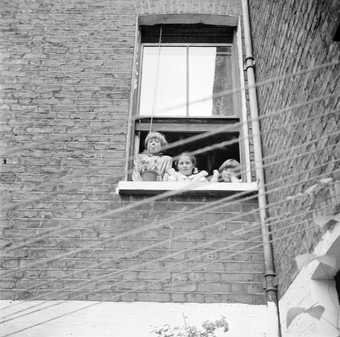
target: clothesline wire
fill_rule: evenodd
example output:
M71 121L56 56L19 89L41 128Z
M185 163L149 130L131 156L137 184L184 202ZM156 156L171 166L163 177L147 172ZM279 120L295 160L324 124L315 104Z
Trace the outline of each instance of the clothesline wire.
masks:
M195 155L202 153L205 153L221 147L232 145L236 143L238 143L238 139L234 139L236 140L231 140L225 141L204 147L201 148L197 150L189 152L190 154ZM309 151L310 152L305 152L285 159L285 161L290 160L292 160L300 157L301 156L310 154L310 153L314 151ZM333 133L327 134L326 138L333 136L339 135L339 131ZM274 162L270 162L266 167L274 165L277 162L281 162L281 160ZM314 150L317 152L324 150L325 148L321 149ZM336 144L332 144L329 146L333 147L337 145Z
M278 164L278 163L283 161L280 161L282 160L278 161L268 164L267 166L270 166L274 164ZM301 154L294 157L297 158L297 157L305 155L304 153ZM72 227L72 230L76 230L78 228ZM15 249L20 247L11 247L11 249ZM36 239L37 239L41 237L36 237ZM21 247L24 245L19 246ZM315 152L317 152L316 150ZM46 235L46 232L45 233ZM26 243L25 244L26 246Z
M307 155L314 154L320 151L323 151L327 149L333 148L337 144L332 144L320 149L316 149L312 151L304 152L291 157L277 160L264 165L264 168L266 168L279 164L288 160L293 160ZM307 143L303 143L302 146L306 146L306 144L311 144L321 140L321 139L326 138L333 136L335 136L339 134L339 132L335 132L319 138ZM282 155L284 153L277 153L273 155L271 156L273 157L277 157ZM296 149L293 147L287 151L291 152ZM221 143L218 143L217 146L220 146ZM203 148L208 150L210 149L208 148ZM243 171L242 169L241 174ZM298 146L301 147L301 146L302 145Z
M129 258L148 250L162 245L168 243L169 239L168 238L161 241L133 251L114 258L111 261L119 260L125 258ZM203 232L203 230L210 229L223 224L227 221L223 219L212 224L206 225L198 229L186 232L178 235L171 238L171 240L176 240L195 233L199 232ZM253 220L254 224L247 226L247 230L242 229L234 230L228 234L235 235L233 234L240 235L250 233L255 230L259 231L259 223ZM102 265L108 264L106 260L102 262L93 264L79 270L72 275L74 276L85 271L89 270L91 266L95 266L97 268ZM289 216L284 219L286 221L303 215L306 216L314 211L308 210L300 213ZM44 281L29 288L25 288L25 292L38 288L49 283L48 281ZM125 271L133 270L136 266L141 267L144 263L133 266L129 266L126 270L117 270L112 274L119 274ZM272 226L282 222L280 218L273 222L269 223ZM179 251L176 255L184 253L184 250ZM54 290L51 292L46 295L54 294ZM227 223L232 223L233 220L228 220ZM33 297L32 300L36 300L40 298ZM91 283L97 280L90 280ZM40 296L43 298L46 294ZM289 215L290 211L285 214ZM144 264L147 264L151 262L149 262ZM238 218L239 216L235 217ZM205 245L206 243L202 244Z
M240 86L240 88L232 89L225 90L212 95L206 96L206 97L191 101L190 104L195 104L204 102L211 99L233 94L250 88L254 88L268 84L273 83L277 83L278 81L290 79L292 77L310 73L311 72L323 69L323 68L338 65L340 62L335 60L334 62L330 62L322 64L316 66L291 73L271 78L266 80L258 81L253 85ZM169 111L183 107L185 103L174 105L167 108L160 109L160 111Z
M294 104L284 108L279 109L273 112L268 113L257 118L250 119L246 121L237 123L237 126L240 126L245 123L247 125L251 123L251 121L256 121L256 120L260 121L267 118L279 115L285 112L305 106L311 104L315 103L328 98L335 97L339 97L334 93L325 95L314 98L300 103ZM219 133L225 132L229 130L233 131L236 125L236 122L235 124L223 126L214 130L205 132L206 133L196 135L177 141L173 142L162 148L163 151L166 151L172 148L196 141L201 140L208 137L213 136Z
M235 128L235 126L241 126L244 124L249 124L253 119L250 120L237 122L232 124L231 128ZM261 134L270 134L274 130L280 130L280 129L285 126L282 126L278 127L272 127L270 130L266 131L262 131ZM322 117L323 116L330 114L332 112L328 112L323 114L319 114L310 119L310 120ZM30 122L24 123L17 123L17 126L33 125L32 124L31 120ZM266 114L264 115L259 116L259 120L270 117L271 115ZM71 137L73 133L66 135L62 136L62 138L66 138ZM109 124L102 128L107 128L111 126L113 124ZM0 121L0 125L2 124L6 124L7 122ZM80 135L84 135L91 136L90 134L86 133ZM298 124L305 120L300 120L296 123ZM92 129L88 131L96 131L96 128ZM77 132L73 134L76 136L80 134ZM295 125L295 123L291 123L293 124L289 124L289 126ZM226 128L228 127L229 128L231 126L225 126ZM37 144L41 146L41 143ZM334 110L336 111L332 111L335 112L338 110Z
M128 256L129 255L133 255L137 254L146 250L165 243L169 240L167 239L164 240L158 243L151 245L148 246L133 252L126 255L127 254L124 254L118 258L123 258ZM173 238L173 240L183 237L187 235L193 234L198 231L216 226L223 223L226 220L222 220L214 224L200 228L200 229L187 232L183 233L183 234ZM271 223L269 224L272 225L279 219L286 216L285 214L278 217L271 217L267 219L267 223ZM91 267L89 265L88 267L78 270L75 275L80 272L84 272L82 271L87 270ZM44 285L50 283L47 281L44 282L39 284L32 288L35 288L39 286ZM167 223L170 220L174 221L177 218L183 218L182 214L178 217L175 217L175 219L168 219ZM227 221L230 222L234 221L236 220L232 218ZM295 214L294 213L293 218L298 216L300 215ZM286 213L288 215L292 212L290 211ZM96 263L96 267L97 267L102 264L101 262L98 266ZM27 291L31 289L30 287L29 289L25 289L25 291ZM241 216L235 216L236 219ZM284 219L287 221L290 217ZM273 223L273 219L277 220ZM258 223L254 226L258 227ZM259 210L257 209L254 211L256 212ZM248 214L242 214L242 216L246 215ZM115 238L118 240L119 236ZM252 213L250 211L248 215ZM307 214L309 212L307 212L303 214ZM137 230L137 233L141 231ZM163 225L165 225L164 222ZM123 236L125 236L124 233ZM251 228L253 227L252 225Z
M294 160L307 155L315 154L321 151L332 148L336 146L336 144L331 144L326 146L322 149L317 149L300 153L296 155L288 157L283 160L282 158L275 161L269 162L269 163L264 165L264 168L269 168L269 167L283 163L289 160ZM336 132L329 135L330 136L334 135L335 136L339 134L340 133Z
M296 76L296 75L297 74L293 75ZM287 78L286 75L285 78ZM283 238L278 238L281 239ZM337 63L336 62L336 64L337 64Z
M3 205L2 210L5 211L12 208L35 202L46 199L46 195L45 194L41 197L34 197L24 201L13 204L7 204ZM243 140L243 136L233 140L228 143L230 145L238 143ZM73 175L69 176L68 175L68 180L71 177L75 177L82 174L88 170L89 169L85 169ZM303 144L291 148L286 151L280 153L282 154L288 152L290 152L293 148L295 149L305 145ZM121 174L120 174L116 176L112 176L106 180L110 181L113 179L121 177ZM47 196L51 197L60 193L60 191L55 191L57 192L52 192ZM268 160L268 158L276 156L280 154L275 154L273 155L264 157L264 160ZM52 180L52 181L45 185L46 186L44 187L53 185L56 182ZM312 141L313 142L315 142L324 137L329 137L329 135L328 135L321 137ZM73 190L74 188L75 187L69 186L66 190ZM90 169L90 171L98 171L98 168L93 168L95 169ZM67 178L67 176L66 176L62 178ZM336 110L331 113L338 111ZM217 147L219 146L218 144ZM131 169L130 172L132 171Z
M229 245L218 248L213 249L203 253L199 253L192 257L190 257L181 261L172 263L170 266L170 268L176 265L181 265L188 262L196 260L197 258L201 258L213 254L233 248L239 244L252 243L256 244L257 248L259 248L263 246L262 238L262 234L260 234L245 240L240 240L233 243ZM302 224L306 223L307 221L305 218L303 221L297 224L293 224L280 228L277 232L289 229L298 227ZM242 254L247 251L247 247L246 249L237 250L237 252L231 254L228 258ZM209 241L206 246L211 246L211 244L217 243L222 241L220 238ZM307 231L305 226L304 228L293 231L294 235L298 233ZM182 272L177 270L166 270L166 272L173 273L187 273L187 271ZM83 289L79 288L75 289L70 289L75 291L71 293L73 294ZM125 281L118 281L113 283L113 285L122 283L123 285ZM95 290L101 291L105 289L96 287ZM211 261L203 264L207 265L211 265ZM315 225L312 225L307 228L315 228ZM191 251L197 248L195 247L186 251ZM240 234L245 234L250 231L246 231ZM105 277L103 281L107 281L107 277ZM274 240L268 240L268 242L272 242ZM159 260L168 258L167 256ZM218 263L221 260L217 260L216 262ZM98 279L94 281L95 283ZM110 283L110 288L112 285ZM177 255L179 254L173 253ZM156 281L159 282L159 280Z
M202 244L194 246L196 247L184 249L180 251L161 257L158 259L149 261L138 265L139 267L142 265L146 265L160 261L168 258L174 256L181 254L184 252L196 250L202 246L210 245L213 243L220 241L220 239L214 239ZM253 231L254 230L249 228L257 227L256 230L260 230L259 229L258 223L247 228L247 230L241 229L237 229L228 234L244 235ZM293 216L284 219L285 222L289 221L292 218L300 217L304 215L304 216L316 210L311 210L306 212L300 212L300 214L296 214ZM124 270L115 271L110 274L112 278L112 274L121 274L122 272L129 271L136 266L130 266ZM239 241L227 246L222 249L229 249L238 244L245 242L243 241ZM295 224L279 228L279 231L293 227L297 227L299 225ZM251 241L258 237L261 238L261 235L244 240L247 242L255 242ZM98 282L99 278L95 279L84 282L80 282L87 284L87 283ZM77 287L77 291L83 289L84 287L79 288L79 284ZM107 273L100 278L107 278ZM204 253L203 255L211 254L211 250L207 253ZM18 311L20 312L25 311L30 308L26 309ZM33 298L34 301L40 298ZM239 251L240 255L243 251ZM72 290L72 286L68 288ZM2 320L0 323L5 323ZM316 209L320 211L321 208ZM134 255L139 253L137 251ZM59 291L55 292L52 293L58 293ZM207 227L212 227L211 225ZM203 256L201 254L198 256ZM65 288L62 290L65 291ZM233 241L235 242L235 238Z
M102 304L102 302L95 302L88 305L84 306L78 309L74 310L70 312L64 313L48 320L45 320L41 322L19 330L14 331L9 334L2 336L4 337L8 337L40 325L47 323L47 322L55 320L71 314L74 313L87 309L96 305ZM60 304L63 304L63 302L58 302L58 303L47 306L41 310L45 310L48 308L53 307ZM130 290L125 292L122 294L117 295L117 298L120 298L119 297L137 290L133 289L135 290ZM65 303L67 303L66 300Z
M234 232L240 232L238 233L242 234L242 231L238 230ZM299 215L295 215L295 217L297 216ZM286 220L287 220L287 219L286 218Z
M257 120L260 121L264 119L279 115L285 112L302 107L303 106L311 104L333 97L338 97L335 92L331 94L324 95L302 102L283 108L268 113L257 118L249 119L245 121L238 122L231 125L225 125L218 128L214 130L201 133L197 135L191 136L181 140L170 143L163 147L161 151L166 151L170 149L200 140L201 140L210 136L213 136L219 133L230 131L234 131L236 127L240 127L247 123L247 125L253 121ZM130 155L128 160L132 160L134 157L134 155Z
M149 230L152 228L158 228L164 226L164 223L154 225L152 226L146 226L146 228L142 227L141 229L137 230L130 231L126 233L121 234L113 238L109 238L104 240L85 248L79 248L75 250L56 256L50 259L41 260L29 265L24 268L24 267L6 271L1 273L2 276L10 274L19 270L26 269L35 265L39 265L51 261L68 256L87 249L91 247L95 247L97 245L102 244L107 241L116 240L120 238L124 237L145 231ZM20 248L37 241L41 240L44 236L40 235L33 240L26 242L15 247L6 248L5 252ZM278 190L292 186L290 185L285 185L280 187L276 188ZM292 185L298 185L302 183L300 180L298 183ZM91 221L95 219L95 217L91 217ZM232 197L229 197L229 200L232 200L233 195ZM68 228L68 230L73 230L72 228ZM268 191L269 194L273 192ZM313 167L312 170L316 170ZM311 179L316 179L312 177ZM308 182L310 178L306 181ZM306 171L303 173L306 174ZM234 197L238 197L237 195ZM50 236L50 232L49 234L48 236Z
M235 231L241 234L242 234L245 232L241 233L243 232L239 230ZM244 216L244 214L236 216L236 218ZM179 235L181 236L179 236L173 239L177 239L178 237L182 237L183 235ZM175 254L180 254L184 252L179 252ZM207 227L211 227L214 225L209 225L211 226L205 226ZM150 247L146 247L145 249L144 247L144 250L149 248ZM138 253L139 252L134 252L134 255ZM225 222L225 220L223 221L221 221L221 223ZM206 228L202 228L201 230L205 229ZM233 219L231 218L229 221L230 221ZM295 217L298 215L294 215ZM273 224L272 222L271 226ZM153 262L155 261L150 261ZM184 233L184 235L184 237L185 235ZM165 241L167 241L166 239Z
M226 145L234 144L238 142L238 140L234 140L232 141L228 141L222 142L209 146L201 148L201 149L190 152L193 155L210 151L214 149L222 147ZM289 159L290 160L291 160L310 154L310 152L306 152L290 157L287 159L285 159L285 161ZM324 138L327 137L336 136L339 132L335 132L319 138L319 139L312 141L314 142L319 141ZM16 206L10 204L5 205L2 211L7 210L12 208ZM265 165L266 168L276 164L282 162L282 160L281 160L274 162L270 162L269 164ZM329 147L334 147L335 145L336 144L332 144L323 149L315 150L315 152L322 151ZM29 200L24 202L24 204L28 203L31 201ZM276 157L280 155L281 154L275 154ZM244 171L246 170L241 170L241 174ZM108 178L112 180L113 177ZM291 152L292 148L288 151ZM33 200L37 200L39 198L37 198ZM56 193L61 193L59 192L53 192ZM45 195L44 198L46 198ZM17 204L15 204L16 205L17 208Z
M69 227L69 225L65 226L61 225L57 227L59 228L55 228L45 231L37 236L35 234L35 238L30 241L25 242L18 245L9 247L5 249L5 251L9 251L20 248L25 247L25 246L35 242L44 238L54 233L64 233L64 231L68 231L74 229ZM119 211L120 212L122 212L126 210L123 205L123 208L112 210L104 213L100 215L100 218L104 217L102 216L107 216L115 214ZM81 222L85 221L86 223L91 222L95 220L99 217L97 214L96 216L92 216L87 218L88 219L83 219L80 221L78 220L78 222ZM160 199L159 197L164 195L160 194L157 199L154 197L148 199L144 199L141 204L149 203L151 201ZM286 162L284 161L291 159L283 157L280 161L276 161L275 164L277 164L280 162ZM271 165L271 163L265 165L265 167ZM318 152L318 150L315 151L310 153ZM244 191L241 195L241 196L245 194ZM315 140L311 141L315 143ZM131 210L131 207L127 208ZM298 156L303 155L302 153ZM136 206L135 204L132 205ZM77 222L77 221L76 219L75 222ZM269 193L269 191L266 192Z
M249 85L235 89L222 91L222 92L211 95L209 98L201 99L193 102L192 104L197 103L204 101L208 99L219 97L230 94L234 94L243 90L247 89L261 86L278 81L307 73L319 70L327 67L331 67L339 64L339 60L335 62L330 62L322 64L309 68L283 75L258 82L254 85ZM66 135L64 134L58 137L54 137L53 139L47 140L21 146L11 148L1 153L0 155L5 156L27 149L32 149L32 148L41 146L43 144L49 144L54 142L58 140L63 140L69 137L74 137L82 135L87 135L82 131L78 131L71 134ZM91 133L98 132L112 126L112 122L111 124L90 129ZM134 120L140 118L140 116L132 118ZM246 121L243 122L246 123Z
M17 246L7 248L5 251L11 251L15 249L21 248L32 243L40 240L46 236L46 235L50 236L51 232L50 230L47 234L45 231L43 235L37 236L31 241L26 242ZM91 222L99 217L102 217L102 215L98 216L94 216L90 217L89 221ZM283 186L278 188L278 189L285 188L287 188L291 185L287 185ZM297 185L301 184L301 181L298 182L293 185ZM73 228L67 227L67 231L70 230L74 229ZM313 168L310 170L315 170L315 168ZM306 172L307 171L302 172L305 174ZM270 193L270 191L267 191L267 193ZM58 233L58 230L54 232ZM322 166L326 165L327 164L323 164ZM159 225L162 226L163 224ZM313 176L312 179L314 179ZM2 274L0 274L0 275L4 275ZM300 174L302 173L301 171ZM228 199L231 200L233 199ZM82 221L83 222L85 219ZM61 233L60 231L59 234Z
M80 176L87 172L97 172L99 167L95 167L97 168L89 169L88 168L81 170L81 169L75 174L72 176ZM178 142L176 146L182 145L185 142L189 142L193 137L190 137L182 141ZM202 135L194 136L195 137L197 137L193 140L199 140L202 138L200 137L205 138L207 133L206 133ZM313 100L313 104L316 101L321 100L326 98L324 95ZM277 111L276 111L263 116L260 119L265 118L274 114L275 113L279 112ZM54 184L55 180L52 179L52 181L50 180L48 184L44 185L46 186L50 186ZM235 140L234 142L236 143L242 140L246 140L242 137L240 138ZM11 207L10 205L4 205L2 209L4 210L9 207ZM286 108L282 111L282 109L281 108L280 113L290 109L290 107ZM111 178L117 178L121 177L121 174L115 177L112 176ZM304 104L309 104L312 102L308 101L303 103ZM31 201L26 199L25 203L29 203ZM54 192L52 196L59 193L58 192ZM174 143L172 143L167 147L173 146ZM128 170L131 174L132 169ZM130 160L134 157L132 156L131 156ZM73 189L70 186L69 189ZM295 106L296 107L292 107L292 109L297 107ZM12 207L16 207L17 206L12 206ZM213 135L211 134L209 133L209 135Z
M287 150L271 155L264 157L263 161L265 162L269 158L277 157L286 153L299 148L316 142L334 135L335 136L338 134L335 132L318 138L313 140L308 143L304 143L297 146L294 146ZM2 211L4 211L20 206L47 199L45 194L41 197L34 197L29 199L22 202L5 204L2 208ZM226 144L230 145L235 144L242 140L242 138L238 138L231 141L228 141L215 144L213 146L190 152L192 155L198 152L209 151L215 148L221 147ZM65 192L72 189L73 191L74 187L70 186L62 191L52 192L48 194L48 197L51 197L60 193ZM77 177L81 173L85 172L78 172L72 175L62 177L62 179L69 179L73 177ZM121 177L121 175L117 176L110 176L107 181L117 178ZM44 185L45 188L54 184L57 180L54 181ZM89 170L93 171L96 169L91 169ZM242 174L246 170L242 170ZM333 113L333 111L329 113ZM41 193L43 192L38 192Z
M74 177L83 176L90 173L91 172L97 172L98 168L94 169L87 168L85 169L77 169L79 170L76 174L72 174L60 177L55 178L57 179L50 178L47 184L44 184L44 182L35 185L35 189L41 186L50 186L56 182L60 183L61 180L65 178L70 178ZM325 113L319 114L316 116L304 119L300 119L300 120L294 123L289 124L289 127L296 126L302 123L304 123L315 119L319 119L328 115L336 113L340 111L339 109L334 109L336 110L332 110ZM278 131L284 129L286 125L283 125L279 127L271 127L271 129L267 131L262 131L261 134L263 137L266 133L270 134L274 131ZM114 178L118 178L115 176L110 175L110 177ZM265 161L268 156L263 158ZM300 147L304 145L304 144L297 146ZM272 155L268 157L272 157L276 155ZM132 173L130 169L128 173ZM240 140L241 141L243 140L243 136ZM68 170L72 172L72 169ZM120 178L122 176L120 175L119 175ZM59 174L61 173L60 171Z
M267 137L271 134L276 131L279 132L288 127L292 129L297 126L303 123L315 120L316 119L320 119L329 115L339 113L340 109L335 109L333 110L328 111L325 113L318 113L317 115L303 119L299 119L297 122L280 125L280 127L272 127L267 131L261 131L261 135L263 136L263 143L265 142Z
M153 260L140 264L133 265L121 270L117 270L108 274L112 276L114 275L123 273L127 271L134 271L136 267L139 267L154 263L175 256L180 255L186 252L195 250L202 247L209 246L213 243L220 241L220 238L218 238L195 246L190 248L181 250L170 255ZM291 215L282 219L280 218L275 221L270 223L271 226L281 224L283 220L287 222L298 217L310 215L315 211L321 211L319 210L328 207L324 207L306 211L301 211L297 214ZM114 260L119 260L130 256L134 256L142 252L163 244L167 243L169 238L155 244L144 247L132 252L128 253L113 259ZM232 236L234 235L238 236L239 235L248 234L254 231L259 231L260 227L258 222L246 227L247 229L240 229L234 230L228 233ZM199 230L195 230L173 237L172 240L176 240L199 231L216 227L217 226L226 223L226 220L222 220L206 226L204 226ZM52 291L37 298L35 297L31 298L31 300L37 300L48 295L53 295L60 291ZM99 278L92 280L87 280L84 282L80 282L80 284L98 282ZM108 260L95 265L97 268L108 263ZM37 288L44 284L39 284L25 290L26 292L32 289ZM73 275L75 275L79 272L88 271L88 267L78 271ZM234 243L226 247L227 248L233 248ZM107 273L101 277L105 279L108 275ZM289 228L299 225L295 224L289 226ZM258 237L261 238L261 235L252 238L253 240ZM83 289L83 287L79 288L77 284L77 290ZM279 230L287 228L282 226ZM291 213L287 211L286 214L288 215ZM245 241L250 242L251 238ZM233 240L235 243L235 239L233 236ZM72 290L72 286L68 288ZM64 292L67 288L63 288Z
M47 323L58 319L90 308L103 303L104 302L94 302L77 309L55 316L51 318L17 330L10 332L2 337L9 337L19 333ZM291 236L296 235L296 231L292 233L288 234L277 239L271 239L270 242L275 242L287 238ZM62 302L59 302L36 311L35 312L42 311L40 310L45 310L50 307L66 303L68 302L66 301ZM126 292L118 294L117 297L118 298L126 294L136 291L136 287L135 289L126 291ZM255 246L250 247L246 250L248 251L262 246L262 243ZM197 266L190 265L186 271L197 268ZM212 263L208 262L198 266L201 268ZM235 252L230 255L231 256L239 254L239 252ZM161 282L163 278L162 278L156 282ZM167 280L167 277L164 277L164 280ZM226 248L221 248L222 250ZM142 287L138 287L138 289Z
M241 243L244 244L244 242L249 243L257 243L256 247L261 247L263 243L258 241L254 241L255 238L260 238L261 240L262 235L258 235L246 240L235 242L225 247L219 248L200 254L196 254L195 256L188 258L183 261L173 263L171 267L178 264L180 265L184 262L188 262L205 256L220 251L224 251L230 249L235 246ZM16 312L10 315L7 315L8 319L4 319L0 321L0 325L8 322L31 314L40 311L44 310L47 308L65 303L68 301L62 301L61 303L53 304L35 311L24 314L13 316L13 314L21 313L26 311L40 306L50 301L43 301ZM72 287L65 288L61 291L55 292L60 294L67 289L74 290L77 292L88 288L88 286L79 288L79 286L75 289ZM233 257L248 251L248 249L244 249L230 254L228 258ZM249 230L243 232L237 230L230 233L233 234L237 234L241 235L249 232ZM114 285L124 284L124 280L120 281L116 281L112 284L110 284L110 289ZM170 257L172 255L179 255L176 253L169 255L156 259L156 260L160 261ZM279 229L279 231L288 229L294 227L298 225L294 224ZM98 282L99 278L83 282L81 282L87 284L89 283ZM92 294L101 291L106 289L104 288L98 288L96 285L96 291L90 293ZM167 270L170 274L174 272L179 273L188 273L187 269L185 272L170 270L172 271ZM130 267L120 272L111 273L111 278L113 274L119 274L125 271L130 271ZM103 275L104 282L108 279L108 275ZM197 247L186 249L193 252ZM216 240L210 240L209 245L216 242ZM142 264L149 264L156 261L152 261ZM171 275L170 280L166 279L166 281L172 281L172 277ZM36 301L38 298L33 298L32 300ZM160 280L155 280L155 282L160 282ZM212 263L209 261L208 265ZM213 263L219 262L218 260ZM221 241L219 238L217 241ZM131 290L135 292L135 289ZM90 287L93 288L93 285Z

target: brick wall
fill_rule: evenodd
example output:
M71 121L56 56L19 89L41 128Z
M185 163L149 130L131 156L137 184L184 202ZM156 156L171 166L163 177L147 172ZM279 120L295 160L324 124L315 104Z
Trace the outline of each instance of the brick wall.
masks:
M0 286L1 299L39 298L44 299L75 299L137 301L223 302L264 303L262 286L263 260L259 228L242 236L231 233L236 229L246 229L257 221L256 214L243 215L256 207L256 201L240 201L234 205L227 205L158 229L113 241L110 237L149 224L158 223L171 216L185 213L214 199L192 199L182 198L160 201L121 213L106 214L140 199L122 199L115 194L116 183L122 178L124 171L129 98L135 31L136 13L186 13L239 14L240 6L238 1L90 1L42 1L24 2L15 0L4 2L0 9L1 21L1 139L5 149L13 149L11 153L1 157L2 208L1 221L3 254L1 260L1 269L8 272L2 279ZM198 258L197 262L210 262L207 267L191 272L192 262L185 261L199 253L206 253L219 247L226 248L231 244L230 248ZM221 225L175 239L178 235L224 219ZM30 240L47 231L54 232L25 247L11 249L26 240ZM161 262L143 264L175 251L179 253ZM23 202L31 199L40 199L11 209L4 208L10 203ZM82 289L80 282L98 279ZM145 247L162 240L167 242L152 248ZM55 260L57 255L69 253L75 249L79 251ZM179 269L169 270L173 263L182 262ZM221 241L203 246L213 239ZM77 136L66 137L77 131ZM35 262L35 267L24 268ZM132 251L145 249L133 255ZM60 227L70 230L56 231Z
M205 302L235 302L259 304L264 300L262 287L263 269L263 256L261 242L261 234L258 228L241 235L235 232L241 230L248 231L256 222L256 214L249 214L256 206L256 202L239 202L197 215L184 217L190 210L213 200L191 199L165 200L139 207L119 215L107 216L99 221L87 224L67 216L63 210L58 216L58 210L54 205L53 218L42 220L33 215L38 211L36 206L25 214L28 218L19 220L14 213L10 224L5 227L5 238L14 244L19 244L21 238L33 235L39 230L53 229L58 222L69 223L72 228L61 236L57 233L32 244L27 248L7 252L3 264L6 269L26 266L42 259L49 259L77 248L84 248L75 254L24 270L20 270L14 274L3 279L2 286L2 297L7 298L32 296L37 290L34 285L44 282L38 289L38 296L54 299L63 298L99 300ZM157 225L165 223L158 228L113 240L111 238L131 230L138 229L151 223ZM80 215L99 210L85 201L76 203ZM121 206L131 205L132 200L120 201L116 198L111 204L122 202ZM86 288L81 289L82 283L92 278L98 278L97 282L88 283ZM182 219L172 223L167 223L166 219L177 216ZM218 221L222 223L209 228L204 228ZM69 207L75 208L74 202L69 202ZM57 291L59 295L51 294L51 290ZM94 245L93 249L85 249ZM191 269L197 263L197 268Z
M277 267L281 296L297 274L297 269L294 260L295 256L312 250L322 234L322 229L314 223L312 217L313 199L303 194L312 186L319 183L322 176L337 179L339 164L338 136L336 132L339 128L339 65L327 67L259 87L258 93L260 113L262 117L261 127L266 168L265 173L269 189L281 188L267 195L269 203L282 202L269 208L269 215L286 218L273 226L275 259ZM332 40L338 22L339 4L335 1L265 1L251 0L250 5L257 79L259 81L291 73L296 71L339 60L339 43ZM268 118L264 116L277 110L298 104L301 106L280 113ZM289 229L276 234L278 230L290 225ZM287 234L291 236L284 239L280 237ZM309 104L300 104L309 101Z

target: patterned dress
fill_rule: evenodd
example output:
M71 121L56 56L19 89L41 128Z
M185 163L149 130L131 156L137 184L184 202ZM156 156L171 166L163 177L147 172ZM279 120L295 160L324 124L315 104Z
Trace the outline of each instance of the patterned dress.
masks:
M156 155L146 152L144 152L137 155L134 161L134 167L132 175L132 180L137 181L163 181L165 173L172 168L172 157L165 155ZM150 178L153 174L155 178Z

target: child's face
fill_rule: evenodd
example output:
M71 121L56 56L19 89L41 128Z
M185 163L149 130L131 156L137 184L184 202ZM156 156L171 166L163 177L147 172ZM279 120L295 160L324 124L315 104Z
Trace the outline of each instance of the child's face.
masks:
M225 168L227 169L222 170L221 175L223 181L226 182L231 182L231 178L234 177L236 178L237 176L233 169Z
M153 153L151 154L159 152L161 149L161 143L159 139L157 138L152 138L148 140L147 144L147 148L148 152Z
M190 157L185 155L179 158L177 166L179 172L186 176L190 176L192 174L194 167L193 163Z

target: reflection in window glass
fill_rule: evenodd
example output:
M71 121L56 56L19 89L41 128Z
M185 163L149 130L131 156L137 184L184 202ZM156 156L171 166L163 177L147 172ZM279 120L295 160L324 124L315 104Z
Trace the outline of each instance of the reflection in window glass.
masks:
M141 88L140 111L140 115L151 115L154 109L154 115L158 115L186 116L186 47L160 47L160 51L158 47L144 47ZM166 108L178 106L168 111Z
M207 116L212 115L212 105L213 101L212 97L214 82L216 47L190 47L189 50L189 101L189 116Z
M231 47L225 46L210 47L186 46L174 46L170 47L144 46L141 87L140 110L140 115L171 116L210 116L217 115L221 116L234 115L233 95L219 95L225 91L232 89L232 80Z
M230 47L216 47L216 56L214 76L214 84L213 91L214 95L213 102L213 115L223 115L227 116L234 115L233 94L222 94L232 90L233 86L232 73L232 64L231 51Z

